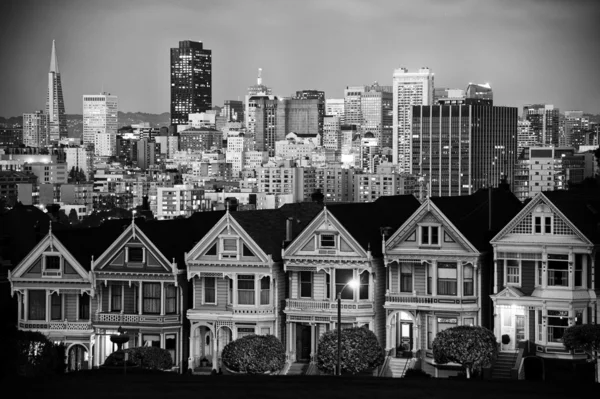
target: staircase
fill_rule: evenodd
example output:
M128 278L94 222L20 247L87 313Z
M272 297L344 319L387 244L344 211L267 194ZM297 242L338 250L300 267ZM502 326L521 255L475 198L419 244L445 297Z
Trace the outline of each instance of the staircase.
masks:
M518 353L514 352L499 352L498 357L493 367L492 372L492 379L511 379L511 369L514 367Z
M209 366L205 367L197 367L192 370L192 374L197 375L210 375L212 372L212 366Z
M295 362L293 363L292 363L286 375L305 375L309 365L309 363L301 362Z
M404 377L405 371L412 366L411 361L414 359L406 358L400 358L390 357L389 360L388 366L383 376L385 377L400 378Z

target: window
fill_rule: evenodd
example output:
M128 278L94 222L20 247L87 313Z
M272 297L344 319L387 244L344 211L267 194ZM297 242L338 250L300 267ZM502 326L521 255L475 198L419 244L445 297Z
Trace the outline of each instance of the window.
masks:
M160 314L161 305L160 303L161 295L160 288L160 283L143 283L143 314Z
M28 320L45 320L46 316L46 291L42 290L28 290L28 305L29 309Z
M520 284L520 265L519 260L509 259L505 259L506 273L506 280L507 284L516 284L516 285Z
M62 318L62 298L60 294L55 293L51 295L51 320L61 320Z
M427 347L428 349L432 349L432 344L434 335L433 334L433 320L434 320L433 316L427 316Z
M466 326L474 326L474 318L470 317L472 318L464 318L463 320L463 324Z
M552 217L547 216L545 217L544 218L544 230L545 234L551 234L552 232Z
M543 325L542 310L539 310L536 312L537 314L538 340L539 341L543 341Z
M411 292L411 294L413 290L412 285L412 264L401 263L400 267L401 271L400 282L400 292Z
M270 328L268 327L261 327L261 335L269 335L270 333Z
M233 279L229 278L228 281L229 281L228 288L228 304L232 304L233 300Z
M89 319L90 317L90 299L89 294L85 293L79 297L79 319L82 320Z
M300 272L300 298L311 298L312 296L312 276L313 276L312 272Z
M255 334L255 328L253 327L250 328L238 327L237 332L238 330L238 339L243 337L249 335Z
M439 226L420 226L421 236L421 245L439 245Z
M469 265L465 265L463 268L463 295L466 296L470 296L474 295L474 270L473 266Z
M238 291L238 304L243 305L255 305L255 282L254 275L238 275L237 279Z
M128 262L137 263L142 263L144 260L144 249L140 247L128 247Z
M350 300L354 299L354 293L352 288L348 287L344 288L347 284L347 283L351 281L353 277L353 270L347 270L339 269L335 271L336 298L341 291L341 299L346 299Z
M224 258L232 258L236 259L237 258L238 250L237 246L238 242L237 238L223 238L221 241L221 257Z
M547 326L548 324L547 333L547 341L560 343L562 342L562 338L566 329L569 325L568 311L548 310L547 313Z
M172 360L174 365L177 364L177 360L176 356L177 352L176 347L177 349L177 342L176 335L174 334L168 334L166 335L165 336L165 348L171 355Z
M216 304L217 302L216 287L216 278L214 277L204 277L204 303L211 303Z
M143 346L148 347L160 347L160 335L154 335L144 334L143 337Z
M331 299L331 275L328 273L326 273L326 297L327 299Z
M261 280L260 302L261 305L269 305L270 303L270 287L271 281L270 277L263 277Z
M542 230L542 219L540 216L536 216L535 218L534 216L534 232L537 234L541 234Z
M320 234L319 239L320 237L320 248L336 248L336 244L335 235L331 234Z
M427 294L430 295L432 294L433 286L432 288L433 276L433 264L428 264L427 269Z
M364 272L360 274L359 296L359 299L363 299L368 300L369 298L369 277L370 273L368 271L364 271Z
M568 268L568 255L548 254L548 286L561 286L566 287L569 285L568 276L569 273Z
M177 287L174 285L168 285L164 288L166 288L166 295L165 312L168 314L173 314L177 313Z
M575 325L582 325L583 323L583 310L576 310L575 313Z
M577 287L582 287L583 285L583 255L581 254L575 254L575 271L574 280L575 278L574 285Z
M112 285L110 286L111 294L111 311L114 312L120 312L122 309L122 286L120 285Z
M457 295L457 273L456 264L452 263L438 263L437 295Z
M60 270L60 257L58 256L46 256L45 258L46 263L45 264L45 269L48 270Z

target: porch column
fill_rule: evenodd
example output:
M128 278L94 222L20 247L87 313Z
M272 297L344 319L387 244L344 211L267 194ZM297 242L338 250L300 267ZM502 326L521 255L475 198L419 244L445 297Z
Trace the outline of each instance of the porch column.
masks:
M413 349L412 351L414 355L419 348L420 350L420 345L419 332L421 325L420 320L417 315L416 317L415 315L413 326Z
M573 252L572 248L571 248L568 255L568 289L573 290L575 285L574 282L574 278L575 272L574 274L575 264L575 256Z
M28 295L29 297L28 289L25 289L24 292L23 301L25 309L24 314L23 320L26 321L28 321L28 313L29 309L28 302Z
M88 352L89 354L88 365L88 369L92 369L94 368L95 354L96 345L94 345L94 334L91 334L89 340L89 348Z
M100 284L98 292L98 296L97 298L98 304L97 313L99 313L103 312L102 304L103 294L103 289L102 284ZM91 311L90 312L91 314Z
M500 314L498 313L500 310L498 306L494 302L494 333L497 338L501 338L500 321Z
M189 369L193 370L194 366L193 362L193 358L195 351L195 339L194 341L195 330L197 327L193 322L191 325L189 338L190 342L189 346L188 367Z
M19 292L17 292L17 296L18 300L17 299L18 305L18 320L23 320L22 316L23 312L22 311L24 298L22 294Z
M238 276L234 274L232 277L233 281L232 290L232 306L234 307L236 306L238 302L237 293L237 280L236 276Z
M162 280L160 283L160 296L161 306L160 315L163 316L165 315L165 302L164 287L164 283Z
M547 265L548 267L547 258L547 253L545 249L543 249L542 256L541 264L542 268L542 288L545 289L547 288Z
M216 329L213 333L213 338L211 343L213 347L213 352L212 369L218 371L218 352L217 331Z
M437 296L437 281L438 277L437 260L432 260L431 265L432 263L432 296Z
M392 343L392 327L391 323L388 322L386 325L386 346L385 350L388 351L393 348Z
M50 307L51 297L50 290L46 290L46 310L45 321L48 322L50 321Z
M314 363L314 358L316 358L316 344L315 340L316 334L315 328L316 330L316 326L317 325L313 324L311 326L311 349L310 362L313 363Z
M591 287L591 288L595 287L595 251L591 251L593 252L590 255L590 263L589 265L591 273L591 280L588 286L586 287ZM592 312L592 323L595 324L597 323L598 315L598 306L597 301L594 305L594 308Z
M142 315L143 303L143 291L142 287L143 285L142 281L139 282L138 299L138 314L141 315Z
M261 281L258 279L258 275L256 274L254 274L254 290L255 302L255 306L261 305L260 304L260 285Z
M494 258L493 262L494 264L494 274L493 279L494 283L493 290L493 294L496 294L498 291L498 260Z
M458 298L462 297L464 293L463 290L463 283L462 285L463 279L463 274L464 266L462 261L457 263L457 298Z

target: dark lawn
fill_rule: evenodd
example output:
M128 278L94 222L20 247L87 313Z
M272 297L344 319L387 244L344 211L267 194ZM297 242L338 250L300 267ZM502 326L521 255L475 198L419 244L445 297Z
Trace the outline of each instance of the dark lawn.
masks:
M181 376L167 373L147 374L108 374L96 371L87 371L43 380L12 379L3 383L5 390L14 384L18 384L18 392L28 398L58 397L63 398L101 398L105 399L131 397L156 398L171 397L179 399L190 398L335 398L382 398L391 399L424 398L428 399L445 398L508 398L512 399L555 398L598 398L600 394L599 385L589 383L506 381L456 380L438 379L411 380L367 377L271 376L237 376L225 375L203 376Z

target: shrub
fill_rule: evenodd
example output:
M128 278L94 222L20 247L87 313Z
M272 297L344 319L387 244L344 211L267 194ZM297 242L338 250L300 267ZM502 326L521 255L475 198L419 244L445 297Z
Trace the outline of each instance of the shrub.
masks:
M144 369L160 370L169 369L174 365L170 354L167 350L156 347L136 347L114 352L106 359L104 365L113 367L118 366L123 366L124 354L128 354L127 366L138 366Z
M279 339L272 335L248 335L227 344L223 350L222 355L222 360L224 364L228 369L233 371L254 374L269 372L276 372L282 369L285 363L285 350L283 345Z
M65 371L66 365L64 360L65 348L63 344L54 344L43 334L39 332L27 331L17 331L15 337L16 351L10 351L17 357L13 364L16 364L16 373L21 376L32 377L61 373Z
M413 369L407 369L405 373L404 378L411 379L426 379L431 378L431 375L430 375L423 370L411 368Z
M471 326L457 326L438 333L432 344L434 360L441 365L450 362L454 362L462 365L466 369L467 378L469 378L472 371L486 366L490 364L497 354L497 343L493 332L483 327Z
M340 361L342 372L356 374L366 370L375 368L383 364L384 358L384 350L380 345L374 333L366 328L361 327L342 330L341 335L341 357ZM332 330L323 334L319 340L317 359L317 366L320 371L327 373L335 373L337 365L337 340L338 334L337 330Z

